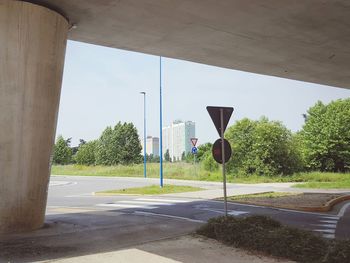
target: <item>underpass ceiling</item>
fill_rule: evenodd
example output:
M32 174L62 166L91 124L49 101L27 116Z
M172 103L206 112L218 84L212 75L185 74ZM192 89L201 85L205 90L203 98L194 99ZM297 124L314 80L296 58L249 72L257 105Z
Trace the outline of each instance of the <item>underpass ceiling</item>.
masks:
M46 6L59 12L68 18L71 23L78 26L69 32L69 39L94 44L197 62L222 67L346 88L350 88L350 2L346 0L310 0L306 1L256 0L102 0L37 0L32 2Z

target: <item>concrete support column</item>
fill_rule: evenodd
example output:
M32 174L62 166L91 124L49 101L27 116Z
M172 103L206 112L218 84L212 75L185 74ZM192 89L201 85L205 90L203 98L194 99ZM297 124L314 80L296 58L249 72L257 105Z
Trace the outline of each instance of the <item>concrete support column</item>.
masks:
M26 2L11 0L0 0L0 233L27 231L41 227L44 221L48 187L50 161L56 128L59 102L63 71L67 34L69 25L66 19L59 14L46 8Z

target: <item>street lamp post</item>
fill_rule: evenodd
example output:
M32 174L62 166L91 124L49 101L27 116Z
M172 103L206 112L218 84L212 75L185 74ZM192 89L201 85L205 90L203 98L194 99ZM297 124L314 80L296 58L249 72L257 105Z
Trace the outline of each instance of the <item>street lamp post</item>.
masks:
M146 154L146 92L140 92L140 94L143 94L144 100L144 148L143 146L144 150L144 178L148 177L147 176L146 171L146 163L147 159Z

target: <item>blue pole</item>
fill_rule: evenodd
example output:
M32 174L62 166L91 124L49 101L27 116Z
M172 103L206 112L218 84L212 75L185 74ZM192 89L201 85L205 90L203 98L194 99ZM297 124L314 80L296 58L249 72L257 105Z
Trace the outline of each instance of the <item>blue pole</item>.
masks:
M144 178L148 177L147 176L146 171L146 163L147 159L146 154L146 136L147 138L146 129L146 92L144 92Z
M163 152L162 145L163 147L162 132L162 57L160 57L160 139L160 150L159 148L160 156L160 186L162 189L163 185Z
M146 171L146 163L147 159L146 154L146 92L139 92L144 95L144 148L143 146L144 150L144 178L148 177L147 176Z

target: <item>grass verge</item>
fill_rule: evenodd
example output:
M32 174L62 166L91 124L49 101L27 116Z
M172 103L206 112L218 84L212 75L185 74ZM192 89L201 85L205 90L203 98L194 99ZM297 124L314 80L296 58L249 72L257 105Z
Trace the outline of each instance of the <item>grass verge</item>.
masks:
M250 184L261 183L273 183L296 182L300 182L294 187L309 188L328 188L343 189L350 188L350 173L331 173L312 172L308 173L300 173L289 176L259 176L255 175L245 176L237 176L233 174L227 174L227 181L233 183L246 183ZM125 166L121 165L115 166L95 166L73 165L53 165L51 171L52 175L68 175L91 176L105 176L128 177L143 177L143 164L137 164L135 165ZM197 180L202 181L222 181L222 176L220 170L210 172L203 169L203 167L199 164L194 165L189 163L164 163L164 174L167 179ZM148 177L155 178L159 178L159 164L155 163L149 163L147 166L147 173Z
M128 188L124 189L112 190L97 192L97 194L113 194L117 195L120 194L141 195L152 195L167 194L174 193L191 192L203 190L205 190L201 188L188 186L168 185L164 185L162 189L157 185L154 185L150 186L141 187L133 188Z
M215 239L229 245L246 249L252 251L262 252L272 256L287 258L298 262L309 263L339 263L350 262L350 240L327 240L316 235L310 232L282 225L276 221L264 216L254 216L243 218L237 218L229 216L227 217L221 217L210 219L207 223L197 230L198 234Z
M300 193L282 192L266 192L264 193L248 194L232 196L227 197L227 201L247 200L251 199L253 200L259 198L276 198L288 196L298 195Z

